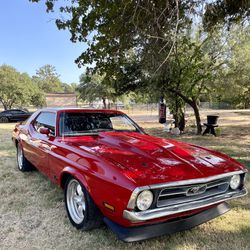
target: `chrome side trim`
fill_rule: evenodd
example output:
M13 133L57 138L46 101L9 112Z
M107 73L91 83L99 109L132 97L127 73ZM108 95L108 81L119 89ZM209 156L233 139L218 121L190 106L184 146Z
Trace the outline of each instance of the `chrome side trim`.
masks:
M209 182L214 180L224 178L229 177L236 174L242 174L247 172L246 168L245 170L236 171L208 177L202 178L192 179L179 181L173 182L164 183L151 185L139 187L136 188L131 195L131 196L128 203L127 208L132 209L134 209L137 195L142 191L148 189L154 189L178 186L183 185L196 184Z
M234 198L238 198L246 195L248 190L244 188L243 190L230 192L212 197L204 200L197 201L191 202L187 204L181 205L177 205L159 208L153 209L148 210L139 212L124 210L123 215L124 218L132 222L137 222L149 220L167 216L179 213L193 210L205 207L223 202Z

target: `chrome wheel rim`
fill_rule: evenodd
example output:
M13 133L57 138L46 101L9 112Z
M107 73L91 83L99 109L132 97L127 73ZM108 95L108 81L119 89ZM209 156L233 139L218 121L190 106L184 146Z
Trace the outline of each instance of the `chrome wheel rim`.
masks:
M74 179L72 179L67 186L67 191L66 195L67 195L66 199L68 211L72 219L76 224L80 224L84 220L84 216L86 208L86 204L84 194L82 188L82 187L78 181Z
M20 146L18 144L17 151L17 158L18 168L21 169L22 169L23 165L23 152Z

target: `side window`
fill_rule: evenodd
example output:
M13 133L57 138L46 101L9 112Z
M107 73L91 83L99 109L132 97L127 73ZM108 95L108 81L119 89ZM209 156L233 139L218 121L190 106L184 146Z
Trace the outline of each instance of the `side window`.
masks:
M15 114L23 114L23 111L19 110L14 110L10 113Z
M17 110L16 113L19 114L25 114L25 112L21 110Z
M49 128L51 132L51 135L55 135L56 116L56 114L51 112L43 112L39 114L39 115L36 119L33 125L34 125L34 127L39 133L40 128Z

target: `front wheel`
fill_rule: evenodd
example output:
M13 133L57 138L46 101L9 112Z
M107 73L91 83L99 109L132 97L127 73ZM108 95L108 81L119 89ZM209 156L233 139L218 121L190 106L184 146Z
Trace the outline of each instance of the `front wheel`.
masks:
M92 199L85 188L76 178L70 177L66 183L64 194L66 208L69 219L73 226L84 231L99 227L102 221L102 217L100 212L94 203Z

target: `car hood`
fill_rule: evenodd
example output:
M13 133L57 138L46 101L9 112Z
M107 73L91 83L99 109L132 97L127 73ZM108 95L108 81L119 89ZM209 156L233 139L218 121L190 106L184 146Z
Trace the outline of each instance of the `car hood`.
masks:
M167 182L176 181L206 177L244 169L242 165L231 158L221 153L190 144L172 140L158 138L143 134L127 132L101 132L98 136L86 137L82 137L70 143L73 146L100 156L110 161L120 167L124 174L138 185L142 186Z

